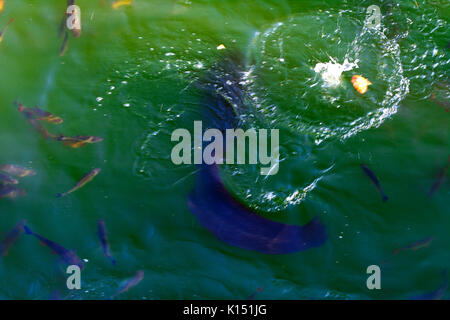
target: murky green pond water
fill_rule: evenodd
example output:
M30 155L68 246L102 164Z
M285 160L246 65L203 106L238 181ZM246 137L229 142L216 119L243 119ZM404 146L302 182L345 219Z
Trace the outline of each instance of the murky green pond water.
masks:
M110 1L75 1L81 10L82 34L80 38L69 37L66 55L59 56L62 41L57 32L66 7L65 1L6 0L0 19L0 28L14 17L0 44L0 164L11 163L33 168L38 174L19 180L28 195L14 200L0 199L0 231L2 236L23 218L34 231L72 250L85 260L80 291L65 290L66 276L57 257L33 238L23 234L0 262L0 299L48 299L56 289L63 299L108 299L126 279L143 269L145 276L142 282L117 298L128 299L245 299L262 286L259 299L401 299L437 289L442 283L442 270L450 268L450 224L448 175L444 171L441 185L431 196L427 195L437 176L448 164L450 141L448 104L449 92L449 3L445 1L320 1L204 1L134 0L132 5L112 9ZM229 50L241 51L247 63L242 78L249 106L242 119L243 126L280 129L280 167L277 175L262 178L256 165L222 165L219 170L228 189L248 207L263 212L266 218L292 224L304 224L316 215L327 227L328 241L322 246L297 253L274 256L240 249L222 242L200 225L185 201L194 184L196 169L194 165L175 166L170 159L172 130L190 127L201 115L202 97L194 84ZM103 142L74 149L40 136L14 106L15 99L30 107L36 105L65 119L61 125L44 124L52 134L102 136ZM339 86L328 88L314 71L315 64L329 62L331 58L338 62L359 59L358 68L343 74ZM104 257L97 235L97 219L105 220L115 267ZM367 7L374 3L382 9L382 30L370 31L364 27ZM56 194L69 190L85 173L97 167L103 171L84 188L57 200ZM367 290L367 267L374 264L382 266L381 290ZM353 74L365 75L372 83L366 95L357 94L350 81ZM389 200L383 203L379 193L359 165L363 162L376 174ZM433 235L430 245L416 250L404 250L393 257L394 250Z

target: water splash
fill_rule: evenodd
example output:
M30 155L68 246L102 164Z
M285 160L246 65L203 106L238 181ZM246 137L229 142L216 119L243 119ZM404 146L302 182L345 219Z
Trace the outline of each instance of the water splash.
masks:
M331 58L331 61L324 63L317 63L313 70L317 73L320 73L324 82L329 86L334 87L338 86L341 82L341 77L342 73L346 71L350 71L354 68L358 68L358 60L352 63L349 62L348 59L345 59L343 64L338 63L335 59Z

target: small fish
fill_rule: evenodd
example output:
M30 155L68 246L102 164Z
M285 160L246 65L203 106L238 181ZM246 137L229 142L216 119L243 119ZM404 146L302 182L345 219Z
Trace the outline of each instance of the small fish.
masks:
M98 223L98 235L100 240L101 246L103 250L105 255L111 262L115 266L116 262L114 258L112 258L110 251L110 246L108 241L104 220L99 218Z
M37 132L41 134L44 139L51 138L52 138L55 136L50 133L35 119L28 119L27 121Z
M62 56L64 56L67 50L68 46L68 33L66 30L62 45L61 46L59 55Z
M352 83L354 87L358 92L362 94L366 93L368 86L372 84L369 80L359 75L354 75L351 80Z
M35 115L37 120L55 124L59 124L63 123L63 119L49 112L42 110L35 106L32 110L33 114Z
M51 113L41 109L36 106L33 108L28 108L24 106L24 105L17 101L15 101L16 106L17 105L19 112L20 112L25 115L25 117L29 120L36 119L34 120L45 121L49 123L58 124L59 124L63 122L62 118L59 117Z
M57 196L58 198L66 196L81 188L94 179L94 177L98 175L99 174L101 170L100 168L97 168L84 175L82 178L74 187L65 193L59 194Z
M389 199L388 198L383 191L381 187L380 183L378 179L375 175L365 164L361 164L361 167L364 172L372 181L375 185L378 191L381 195L382 197L382 201L385 202Z
M6 31L8 27L14 20L14 18L12 18L0 32L0 42L2 41L4 34Z
M90 144L97 143L103 141L103 138L99 137L91 136L82 136L68 137L61 135L58 136L54 138L56 139L54 140L63 142L63 145L68 146L72 148L78 148L83 146L86 144Z
M18 184L18 180L15 179L4 173L0 173L0 185L13 184Z
M112 7L113 9L117 9L121 6L127 5L131 5L132 1L133 0L117 0L119 1L115 1L112 3Z
M0 171L6 172L8 174L14 176L23 177L36 175L36 172L33 170L16 165L6 164L4 165L0 165Z
M4 0L0 0L0 13L2 13L4 8L4 3L5 1Z
M25 190L17 188L13 186L7 185L8 186L4 186L0 187L0 199L5 198L9 198L13 200L18 197L23 196L27 195L26 194Z
M135 275L135 276L130 279L126 280L120 287L116 293L111 296L111 298L113 298L118 295L129 290L131 288L135 286L143 280L144 276L144 271L140 270L138 270Z
M60 245L33 232L28 226L24 225L24 229L27 234L35 237L40 240L41 244L42 244L50 248L53 252L61 257L67 264L72 265L78 265L82 270L84 266L83 263L73 250L69 250Z
M24 226L26 222L26 220L20 220L5 236L0 244L0 253L2 256L6 256L10 248L17 240L23 232L24 230Z
M429 196L433 195L439 187L440 187L444 180L450 165L450 155L448 158L447 165L440 171L435 179L435 180L428 193Z
M433 236L430 236L426 238L413 243L404 247L396 249L393 254L395 255L399 253L401 251L405 251L410 250L415 251L419 249L424 248L430 245L434 238Z
M437 290L430 292L418 296L414 296L408 300L440 300L443 296L448 287L448 282L446 272L444 269L443 273L444 279L443 283Z
M247 298L247 300L254 300L255 296L256 298L257 293L261 292L263 289L263 287L261 287L257 289L252 295Z

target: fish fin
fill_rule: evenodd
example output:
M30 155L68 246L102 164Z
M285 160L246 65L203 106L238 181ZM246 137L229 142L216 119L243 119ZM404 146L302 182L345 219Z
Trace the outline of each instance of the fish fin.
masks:
M26 234L30 235L33 234L33 233L29 227L25 225L24 224L24 229L26 233Z

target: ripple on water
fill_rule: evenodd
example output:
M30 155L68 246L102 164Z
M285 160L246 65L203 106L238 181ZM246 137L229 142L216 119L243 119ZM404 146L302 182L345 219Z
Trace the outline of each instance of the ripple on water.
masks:
M296 132L310 134L318 145L330 137L345 139L367 129L381 125L385 120L397 112L399 104L408 92L409 82L404 76L399 46L394 39L388 39L383 31L367 28L361 19L354 19L350 11L325 11L312 15L295 15L285 21L276 23L263 32L256 34L252 42L251 60L253 64L248 76L252 98L261 112L280 126L285 126ZM326 63L332 60L342 64L346 58L350 63L358 61L358 68L342 73L340 86L329 87L313 69L317 63ZM373 83L366 94L362 95L353 89L350 79L355 74L361 74Z

